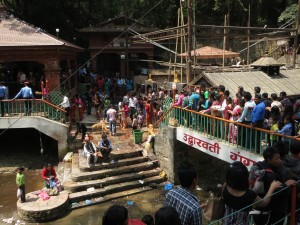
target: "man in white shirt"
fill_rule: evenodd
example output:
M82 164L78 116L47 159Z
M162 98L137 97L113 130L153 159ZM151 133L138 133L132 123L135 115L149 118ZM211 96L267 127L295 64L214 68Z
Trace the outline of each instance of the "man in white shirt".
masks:
M70 104L69 99L66 95L63 97L63 102L59 104L66 112L65 114L66 118L66 122L69 122Z
M133 94L129 99L129 100L130 116L132 122L133 120L133 114L134 116L136 109L137 99Z
M109 110L107 111L107 115L109 122L110 132L112 136L115 136L116 134L116 113L117 113L115 109L114 110L113 105L111 105Z

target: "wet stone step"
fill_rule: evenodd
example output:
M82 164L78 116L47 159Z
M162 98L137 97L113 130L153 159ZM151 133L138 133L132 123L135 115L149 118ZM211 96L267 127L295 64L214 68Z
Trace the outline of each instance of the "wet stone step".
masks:
M145 170L149 170L154 168L158 166L158 165L157 161L154 161L150 162L146 162L127 166L117 167L110 169L106 169L98 171L86 172L72 173L72 180L75 182L88 180L99 179L104 178L108 176L114 176L129 173L139 172Z
M109 185L125 182L137 180L142 183L144 179L150 177L160 175L158 174L162 171L158 168L155 169L146 171L142 171L138 173L125 174L116 176L108 177L101 179L87 181L79 182L68 182L64 184L65 191L66 190L67 190L71 192L76 192L86 190L89 188L101 188L105 187Z
M131 158L135 157L139 157L143 155L144 148L141 146L127 147L126 145L112 144L113 148L112 152L110 154L111 159L117 160ZM81 148L78 152L80 157L84 157L82 153L83 153L83 150Z
M102 203L110 201L127 196L133 195L144 192L153 190L153 188L146 186L147 187L142 187L129 190L121 192L110 194L103 197L98 197L90 199L90 204L86 204L86 201L84 201L72 202L71 207L72 210L82 208L88 206Z
M120 192L140 187L146 186L152 184L158 184L162 182L166 179L159 176L155 176L153 177L147 178L143 180L145 182L141 183L138 181L125 182L120 184L115 184L107 186L107 187L95 189L95 191L91 192L83 191L69 194L69 198L71 202L76 202L97 197L103 197L109 194Z
M117 160L114 161L114 163L97 163L92 165L92 167L88 167L87 160L87 158L81 154L79 154L79 165L80 171L84 172L88 171L92 171L106 169L117 167L119 167L129 165L136 164L149 161L150 160L146 157L143 157L143 156L125 159ZM113 158L114 157L111 157L111 161Z

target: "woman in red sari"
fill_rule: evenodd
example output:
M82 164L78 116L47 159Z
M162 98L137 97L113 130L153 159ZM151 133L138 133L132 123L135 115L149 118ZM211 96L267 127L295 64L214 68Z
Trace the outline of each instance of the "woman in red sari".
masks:
M152 124L153 118L153 107L150 100L148 100L145 107L146 115L146 125L148 128L149 124Z
M72 103L73 103L71 107L70 114L70 118L71 116L72 121L77 122L81 121L83 118L83 114L85 110L85 105L81 98L77 95L74 96Z

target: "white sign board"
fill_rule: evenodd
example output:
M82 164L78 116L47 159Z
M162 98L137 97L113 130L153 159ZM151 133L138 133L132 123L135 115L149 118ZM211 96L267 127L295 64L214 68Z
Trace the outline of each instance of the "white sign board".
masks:
M224 142L220 142L216 139L210 139L198 133L184 128L178 127L177 130L177 140L182 142L207 154L220 159L229 163L236 161L240 161L249 169L255 164L259 161L263 161L263 157L247 151L240 149L235 146L230 146Z

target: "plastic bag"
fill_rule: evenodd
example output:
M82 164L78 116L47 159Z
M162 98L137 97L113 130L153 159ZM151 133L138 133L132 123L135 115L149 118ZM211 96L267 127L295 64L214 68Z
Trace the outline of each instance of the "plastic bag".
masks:
M65 162L71 162L72 160L73 152L68 152L65 156L63 160Z
M45 192L41 191L38 196L41 198L43 199L41 200L45 200L44 201L49 199L51 197Z
M164 186L164 190L167 191L171 190L173 188L173 184L171 183L169 183Z
M19 188L18 187L17 193L17 197L18 199L21 198L22 194L22 190Z

